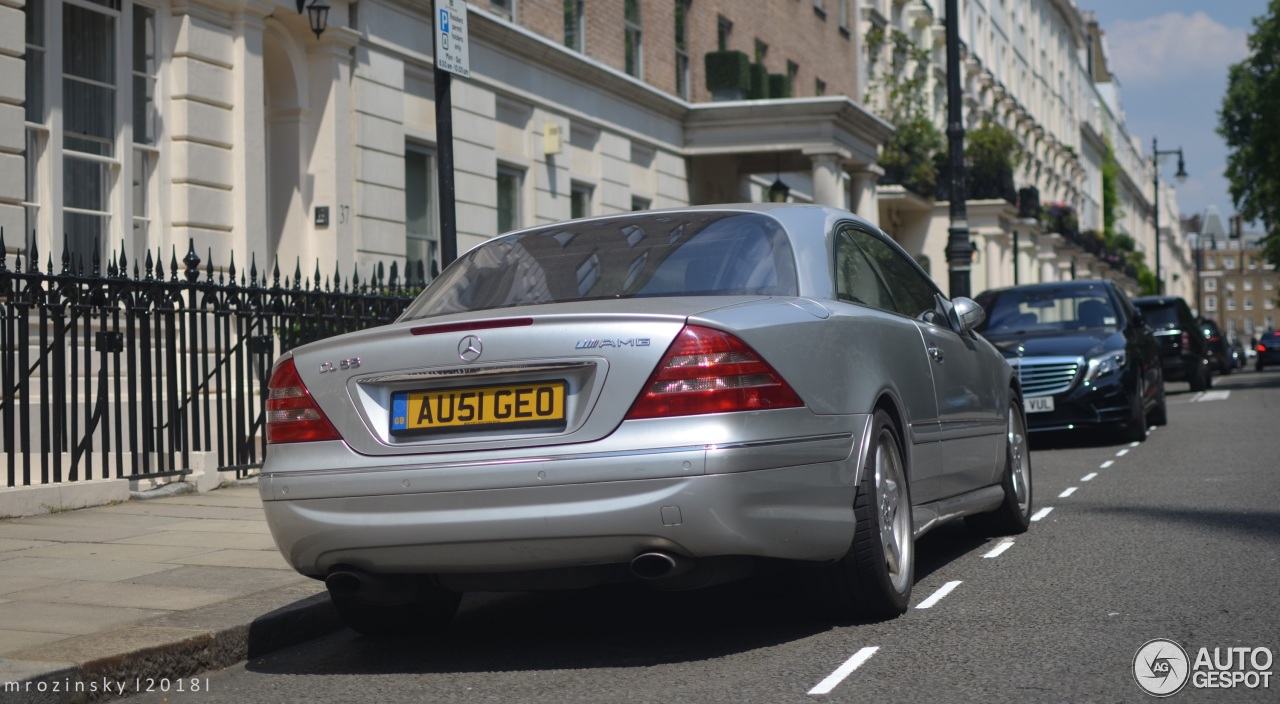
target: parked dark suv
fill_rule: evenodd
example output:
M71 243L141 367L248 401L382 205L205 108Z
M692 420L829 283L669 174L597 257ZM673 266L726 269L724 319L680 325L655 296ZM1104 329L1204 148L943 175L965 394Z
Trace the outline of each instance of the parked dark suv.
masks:
M1214 319L1201 318L1200 322L1202 331L1207 343L1210 361L1215 370L1222 375L1229 375L1233 368L1230 348L1226 337Z
M1167 417L1159 345L1128 297L1113 281L1095 280L1029 285L987 291L975 297L987 313L985 321L975 329L1000 349L1017 373L1021 384L1028 431L1076 430L1083 428L1113 428L1130 441L1146 438L1148 423L1164 426Z
M1212 374L1209 365L1208 342L1196 318L1185 301L1181 297L1165 296L1151 296L1134 299L1133 303L1144 313L1147 323L1154 332L1160 344L1165 379L1174 380L1188 380L1193 391L1203 391L1212 385Z
M1263 371L1267 365L1280 365L1280 332L1271 331L1264 334L1260 337L1256 346L1256 371Z

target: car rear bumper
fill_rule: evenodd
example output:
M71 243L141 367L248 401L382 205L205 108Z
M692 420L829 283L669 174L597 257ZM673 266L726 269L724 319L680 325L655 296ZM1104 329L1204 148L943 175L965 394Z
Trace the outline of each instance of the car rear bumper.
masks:
M738 555L820 561L837 559L846 553L853 537L853 506L859 451L867 416L843 417L857 422L850 432L733 447L715 445L591 458L544 459L516 470L549 479L575 471L571 464L609 462L616 480L423 492L439 469L431 467L399 468L387 471L265 472L259 482L268 524L282 555L298 572L319 578L339 564L379 573L462 574L524 572L627 563L643 552L659 550L694 558ZM685 475L633 479L664 463ZM370 483L381 488L369 494Z

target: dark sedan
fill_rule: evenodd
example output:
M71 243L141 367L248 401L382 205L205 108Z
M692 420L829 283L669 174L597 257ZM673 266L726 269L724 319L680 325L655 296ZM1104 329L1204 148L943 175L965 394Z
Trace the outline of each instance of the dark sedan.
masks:
M1049 283L992 290L976 297L989 316L977 330L1002 351L1021 379L1029 431L1070 430L1087 427L1117 429L1127 440L1145 439L1148 421L1159 426L1166 422L1166 407L1159 349L1150 329L1124 292L1110 280Z
M1264 334L1260 337L1256 347L1256 371L1263 371L1267 365L1280 365L1280 333L1272 331Z

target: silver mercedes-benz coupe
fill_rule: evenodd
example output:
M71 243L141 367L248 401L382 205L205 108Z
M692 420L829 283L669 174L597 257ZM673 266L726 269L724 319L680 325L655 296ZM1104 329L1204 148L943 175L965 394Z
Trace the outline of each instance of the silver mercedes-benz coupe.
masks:
M834 615L887 619L906 610L914 578L914 539L937 524L959 516L988 534L1025 532L1031 508L1031 474L1019 382L1000 353L974 331L984 312L966 297L948 301L920 267L880 230L846 211L818 206L747 204L626 213L529 228L492 239L466 253L430 284L395 323L295 348L275 362L267 404L267 454L259 484L268 523L281 553L298 572L325 581L338 613L357 631L379 634L439 628L453 616L463 591L571 588L637 579L666 590L704 586L747 575L762 557L810 564L809 579Z

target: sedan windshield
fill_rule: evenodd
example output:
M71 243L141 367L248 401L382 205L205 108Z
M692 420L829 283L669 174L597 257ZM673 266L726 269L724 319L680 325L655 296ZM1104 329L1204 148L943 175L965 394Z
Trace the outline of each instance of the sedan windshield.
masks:
M760 295L798 295L793 254L785 232L773 218L756 213L708 212L630 216L574 222L495 238L468 252L431 284L399 319L409 320L447 314L533 304L651 296Z
M1089 329L1117 330L1119 318L1105 290L1077 288L1073 289L1015 290L1005 292L984 303L989 312L980 332L990 335L1069 331Z

